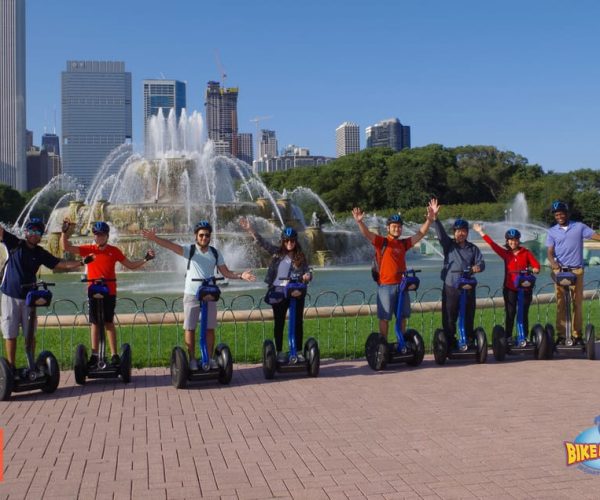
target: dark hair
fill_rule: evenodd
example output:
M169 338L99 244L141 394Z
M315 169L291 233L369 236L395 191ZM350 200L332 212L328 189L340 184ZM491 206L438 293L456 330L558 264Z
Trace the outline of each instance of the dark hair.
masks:
M298 268L302 266L308 262L305 255L298 240L294 239L296 243L292 251L292 263L294 267ZM288 252L285 246L283 239L275 256L281 258L287 255Z

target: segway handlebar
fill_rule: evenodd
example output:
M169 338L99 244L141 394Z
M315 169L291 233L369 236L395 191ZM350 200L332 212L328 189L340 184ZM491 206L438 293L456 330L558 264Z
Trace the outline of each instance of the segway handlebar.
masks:
M46 290L48 286L54 286L57 284L50 282L40 281L32 283L24 284L21 285L21 289L32 289L36 290L41 287Z
M222 277L218 277L212 276L213 277L205 278L192 278L191 281L196 282L203 282L203 284L211 284L209 283L215 284L215 282L224 280L226 278Z
M94 278L90 279L90 278L85 277L80 280L82 282L101 284L103 284L109 282L115 282L118 280L115 278L106 278L102 277L98 278Z

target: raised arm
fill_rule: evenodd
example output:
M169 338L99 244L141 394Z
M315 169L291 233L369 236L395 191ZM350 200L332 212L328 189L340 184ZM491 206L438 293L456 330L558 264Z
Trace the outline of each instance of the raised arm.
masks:
M434 206L437 207L437 200L431 199L427 208L427 213L426 220L419 229L417 233L411 237L411 242L413 246L418 242L425 237L429 229L431 224L434 220L437 214L434 209Z
M437 237L445 252L448 250L452 242L450 238L447 234L442 224L438 219L439 213L441 206L436 199L431 199L430 204L434 221L433 226Z
M484 232L483 225L479 223L473 223L473 230L479 234L482 238L494 251L498 255L503 259L510 251L496 243L491 237Z
M163 238L159 237L156 233L156 229L152 228L153 229L144 229L141 231L142 237L157 244L158 245L171 251L178 255L183 256L184 250L182 246ZM143 260L142 263L137 267L143 266Z
M368 229L364 222L364 213L359 207L355 207L352 211L353 218L357 223L360 231L362 235L366 238L372 243L373 243L377 235L373 232Z
M241 217L239 221L240 227L245 231L251 235L255 242L270 254L274 254L278 249L278 247L265 240L260 234L256 232L249 219L245 217Z
M129 260L127 258L120 262L123 266L131 270L134 270L139 268L149 261L155 258L155 252L150 248L145 255L143 259L134 261Z
M64 218L62 226L61 231L62 232L60 241L64 251L73 254L78 255L80 254L79 247L70 243L68 233L72 224L68 218Z

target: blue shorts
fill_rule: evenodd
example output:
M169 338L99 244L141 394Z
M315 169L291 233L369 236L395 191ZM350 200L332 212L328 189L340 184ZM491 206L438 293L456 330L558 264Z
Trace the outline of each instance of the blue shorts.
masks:
M379 320L391 320L396 313L398 297L398 285L381 285L378 287L377 298L377 315ZM403 292L404 297L401 314L401 318L409 318L411 313L410 302L408 291Z

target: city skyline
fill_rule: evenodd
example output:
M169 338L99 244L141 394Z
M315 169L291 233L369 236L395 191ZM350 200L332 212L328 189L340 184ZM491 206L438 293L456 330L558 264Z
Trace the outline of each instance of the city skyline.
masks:
M27 0L27 127L34 131L36 144L44 130L52 131L54 111L60 108L60 72L66 59L123 60L133 77L133 143L138 152L143 148L142 80L147 79L174 79L187 82L188 110L204 111L203 101L206 83L227 74L226 86L239 88L238 131L254 133L253 116L272 116L266 127L276 130L280 144L302 144L316 154L335 157L335 128L349 120L360 125L361 144L365 144L365 128L393 115L412 127L412 148L436 142L448 146L484 144L519 153L548 171L600 167L593 143L599 132L596 118L599 106L595 90L600 71L592 63L599 37L595 25L600 9L594 2L580 1L572 8L553 0L489 5L467 0L453 5L434 0L422 6L407 2L379 1L374 8L352 0L345 3L342 17L334 4L308 1L301 12L290 4L266 1L257 6L234 0L223 15L218 5L187 3L169 18L153 19L155 1L119 3L107 0L100 12L89 13L84 4L70 0L45 8L42 0ZM215 55L218 49L224 70L217 63Z

